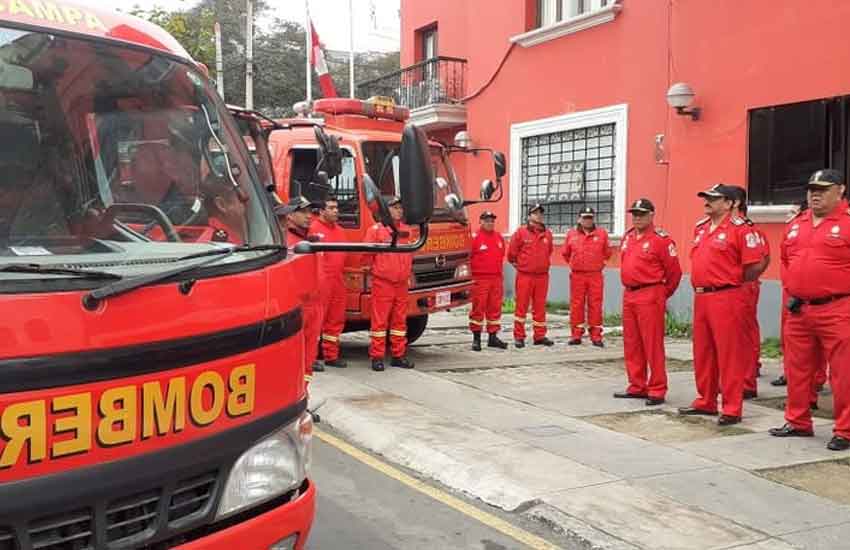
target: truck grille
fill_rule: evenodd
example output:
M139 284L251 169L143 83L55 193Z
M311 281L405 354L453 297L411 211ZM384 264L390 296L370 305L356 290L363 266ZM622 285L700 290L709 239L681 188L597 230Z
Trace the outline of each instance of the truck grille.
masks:
M153 528L156 517L161 494L160 490L153 490L134 495L130 497L112 502L106 509L106 536L107 542L112 543L120 541L136 536Z
M217 477L215 471L189 479L180 483L178 487L171 496L168 513L169 524L192 517L204 512L207 505L211 500L216 488Z
M88 550L94 548L93 519L91 509L79 509L68 513L56 515L34 521L30 525L28 532L33 550Z
M416 282L416 286L432 285L452 282L454 279L455 269L451 269L449 270L440 270L421 273L417 273L415 276Z

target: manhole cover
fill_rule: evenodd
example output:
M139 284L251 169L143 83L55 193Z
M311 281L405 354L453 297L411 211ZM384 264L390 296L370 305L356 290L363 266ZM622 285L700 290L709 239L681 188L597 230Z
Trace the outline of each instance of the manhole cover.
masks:
M819 397L817 410L812 411L813 416L825 419L834 419L833 399L831 394L822 394ZM785 410L786 397L783 396L768 398L758 398L752 401L756 404L783 411Z
M721 427L717 425L714 417L684 416L665 411L655 410L651 411L630 412L600 415L582 418L598 425L619 432L624 433L650 441L661 443L685 442L709 439L717 437L752 433L751 430L738 426Z
M816 462L758 471L757 473L765 478L850 506L850 459L841 459L843 460Z

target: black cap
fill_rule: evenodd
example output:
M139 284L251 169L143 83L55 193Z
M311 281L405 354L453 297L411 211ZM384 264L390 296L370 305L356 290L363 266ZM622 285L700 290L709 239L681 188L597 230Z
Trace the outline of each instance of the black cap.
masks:
M286 204L277 205L274 209L275 214L280 215L287 215L293 212L301 210L312 208L312 203L301 195L294 197Z
M840 171L833 169L822 169L813 173L808 182L808 187L825 188L835 185L839 185L843 184L843 176Z
M397 204L401 204L401 198L397 196L392 196L387 202L387 207L391 207Z
M582 208L579 214L579 217L592 217L596 214L593 208L589 206L584 206L586 207Z
M497 218L496 214L491 211L485 211L480 214L479 219L483 220L484 219L488 218L495 219Z
M653 203L649 200L645 198L641 198L634 201L631 206L627 211L631 213L638 212L646 213L651 212L655 212L655 207Z
M528 211L529 215L530 214L538 210L542 213L545 212L544 206L540 203L536 203L530 207Z
M716 184L704 191L699 192L696 196L703 198L725 198L729 200L736 200L736 193L733 187L725 184Z

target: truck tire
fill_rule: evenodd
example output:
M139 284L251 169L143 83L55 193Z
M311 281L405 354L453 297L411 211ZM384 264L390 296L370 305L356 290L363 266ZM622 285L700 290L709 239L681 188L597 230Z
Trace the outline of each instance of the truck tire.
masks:
M428 314L420 316L407 318L407 338L408 344L411 344L421 337L426 328L428 319Z

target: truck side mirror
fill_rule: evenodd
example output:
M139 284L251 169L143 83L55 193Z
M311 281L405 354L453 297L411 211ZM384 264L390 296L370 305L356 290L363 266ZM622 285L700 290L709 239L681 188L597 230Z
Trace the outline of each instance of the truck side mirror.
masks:
M365 174L363 178L364 196L368 207L372 214L374 219L389 227L394 227L393 221L386 202L380 192L377 186L369 175Z
M435 182L431 164L427 138L423 130L409 123L404 129L400 150L400 169L399 174L401 199L404 210L405 222L412 225L417 225L427 223L433 214L434 206L434 188Z
M501 179L506 173L506 162L505 155L501 152L495 152L493 155L494 163L494 167L497 179Z
M319 155L316 167L316 174L320 170L324 171L327 175L328 180L336 177L341 173L342 169L341 165L342 153L339 143L339 137L326 134L321 126L317 125L314 128L315 137L319 145Z
M480 190L480 196L481 200L488 201L492 198L496 190L496 184L494 184L492 180L487 179L482 182Z

